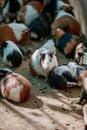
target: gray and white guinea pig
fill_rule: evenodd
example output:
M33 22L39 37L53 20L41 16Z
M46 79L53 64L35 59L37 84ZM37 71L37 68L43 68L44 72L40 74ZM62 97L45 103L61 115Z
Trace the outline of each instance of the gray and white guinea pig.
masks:
M42 76L47 78L48 74L54 67L58 66L58 62L57 58L55 54L56 53L50 50L48 50L44 48L39 48L41 49L36 50L31 56L29 63L29 67L30 71L32 74L32 75L37 76Z
M66 65L61 65L57 67L56 67L53 69L51 71L48 76L48 81L52 89L53 88L60 89L64 87L67 87L68 83L67 85L68 82L73 82L74 80L71 72L68 66Z
M12 66L17 67L22 63L23 56L22 53L18 47L15 43L9 40L8 41L4 41L1 47L3 56L3 63L8 66Z
M27 41L25 40L29 39L29 28L23 24L21 23L22 24L16 23L9 23L11 24L6 24L0 25L0 45L1 45L3 41L9 40L9 39L14 42L17 43L21 41Z
M85 68L79 65L75 62L70 62L67 64L71 72L73 77L75 80L76 82L77 80L77 79L81 72L85 70Z
M1 70L0 68L0 81L1 79L0 87L0 91L2 95L3 98L16 102L22 102L26 101L30 98L31 94L31 86L32 86L30 82L24 77L21 75L17 73L12 72L10 69L6 68L2 68Z
M16 22L20 23L24 23L25 25L29 26L31 22L41 14L43 10L43 5L38 1L32 1L30 2L26 5L21 8L18 12L16 19Z

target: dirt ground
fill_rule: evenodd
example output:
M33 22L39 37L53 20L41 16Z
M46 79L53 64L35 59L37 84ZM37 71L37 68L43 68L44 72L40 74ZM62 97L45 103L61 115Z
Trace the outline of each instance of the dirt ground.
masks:
M48 83L49 82L46 82L44 78L38 77L40 78L33 77L29 71L28 62L29 62L29 58L27 56L19 68L11 68L13 71L18 73L24 76L31 82L32 86L32 94L31 99L26 102L22 103L16 103L10 102L2 98L0 100L0 130L45 130L83 130L84 126L83 119L82 110L82 106L77 104L77 102L79 99L81 88L74 87L62 89L63 90L57 90L51 89ZM28 40L23 47L28 48L32 48L32 52L41 46L43 42L38 42L32 41ZM57 55L59 60L59 64L65 63L71 60L72 59L66 59L63 54L61 54L57 49ZM4 67L3 63L2 62L2 57L0 57L0 67Z
M12 68L13 71L18 73L24 76L31 82L32 86L32 94L31 99L26 102L22 103L14 103L6 100L2 98L0 98L0 130L83 130L84 128L83 118L82 109L82 105L77 104L78 99L79 101L81 89L77 87L65 88L61 90L57 90L51 89L48 83L49 82L46 82L44 78L38 77L40 78L33 77L29 71L28 63L29 61L29 57L26 57L20 67L16 68ZM24 47L27 48L32 48L32 52L33 52L42 45L42 42L37 42L28 40L25 44ZM57 49L57 55L59 60L59 64L65 63L72 60L73 59L66 59L63 54L61 54ZM0 56L0 68L4 66L2 62L2 56Z

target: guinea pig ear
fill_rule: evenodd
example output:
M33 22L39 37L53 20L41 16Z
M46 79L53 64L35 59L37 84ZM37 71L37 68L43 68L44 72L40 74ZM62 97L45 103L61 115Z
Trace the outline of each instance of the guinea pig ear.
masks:
M23 30L22 34L25 34L29 32L29 28L25 28L27 29Z

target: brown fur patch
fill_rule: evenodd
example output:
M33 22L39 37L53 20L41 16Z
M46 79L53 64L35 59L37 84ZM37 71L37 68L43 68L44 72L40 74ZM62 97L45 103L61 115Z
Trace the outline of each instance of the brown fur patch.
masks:
M43 6L40 2L36 1L32 1L28 3L31 5L37 10L39 14L41 14L43 10Z
M32 63L32 61L33 55L32 55L29 61L29 69L33 76L37 76L39 74L35 71L37 70L34 70Z
M67 56L67 54L71 54L74 49L75 51L76 45L77 47L77 42L76 41L72 39L73 40L69 41L64 49L64 52Z
M0 44L2 44L2 42L7 40L11 40L16 43L18 42L11 28L6 24L2 25L0 27Z
M73 17L65 15L63 16L62 16L54 21L51 27L52 29L52 30L57 28L61 28L62 29L66 32L70 32L70 33L75 35L80 36L81 31L81 27L77 20L76 21Z
M20 97L20 102L26 101L31 95L31 84L27 79L22 76L18 74L14 74L16 73L12 74L11 74L7 76L1 85L1 90L3 87L4 91L3 94L5 95L1 95L8 99L10 95L10 91L18 86L21 86L19 87L23 86L23 87L19 93ZM12 81L16 81L14 82L13 83L13 84L7 88L7 84Z

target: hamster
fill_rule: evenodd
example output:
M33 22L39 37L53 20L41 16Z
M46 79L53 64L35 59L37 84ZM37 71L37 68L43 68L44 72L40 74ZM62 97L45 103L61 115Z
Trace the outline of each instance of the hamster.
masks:
M1 47L3 56L3 63L8 66L12 67L12 66L16 67L20 66L21 62L22 64L23 57L22 53L18 47L15 43L9 40L8 41L4 41Z
M52 69L48 76L48 81L52 89L53 88L60 89L64 87L67 87L68 83L69 82L73 82L74 80L71 72L68 66L66 65L61 65Z
M32 74L32 75L37 76L42 76L46 78L47 78L48 74L54 67L58 66L58 62L57 57L56 58L55 52L52 51L44 48L39 48L41 49L37 49L31 56L29 63L29 67L30 71Z
M3 41L11 40L12 41L16 43L16 44L21 41L25 41L29 39L30 35L29 37L29 28L23 24L21 23L22 24L16 23L9 23L11 24L6 24L0 25L0 45L1 45Z
M1 70L0 68L0 79L1 81L0 88L3 99L4 98L8 100L10 100L16 102L23 102L28 100L31 96L31 86L32 86L30 82L24 77L21 75L17 73L12 72L10 69L6 68L2 68Z

